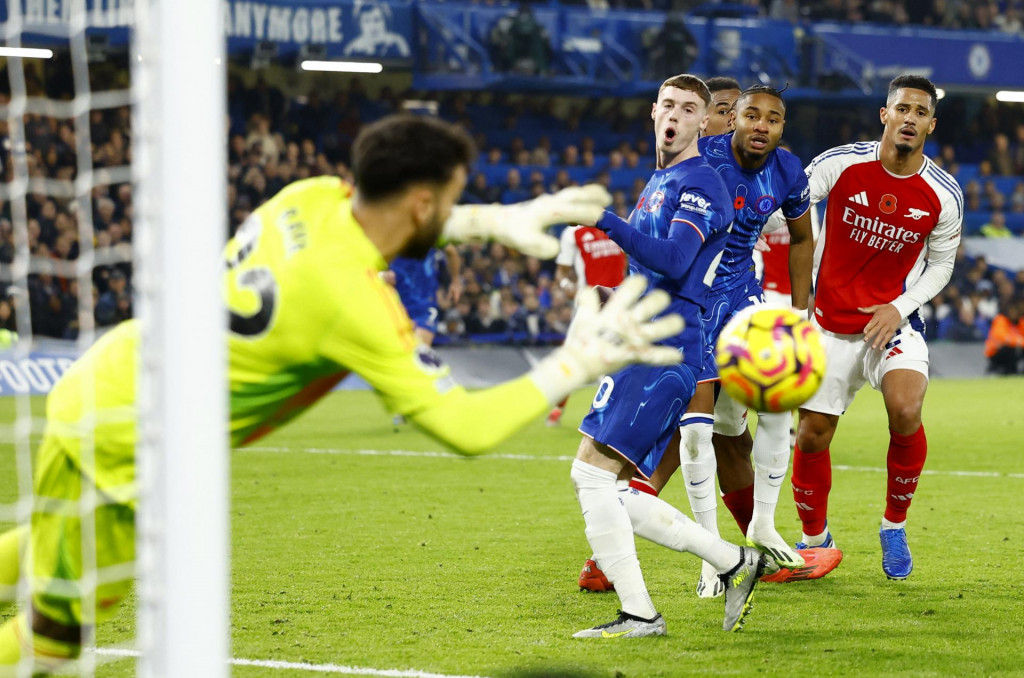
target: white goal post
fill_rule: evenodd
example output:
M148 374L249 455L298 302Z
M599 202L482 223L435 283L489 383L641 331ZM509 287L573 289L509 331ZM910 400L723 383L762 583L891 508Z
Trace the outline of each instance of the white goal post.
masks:
M137 458L141 506L138 517L139 675L148 678L227 676L229 547L226 355L226 314L221 297L221 252L226 235L226 52L221 3L208 0L135 0L136 28L132 44L137 222L138 315L144 327L138 393L140 417Z

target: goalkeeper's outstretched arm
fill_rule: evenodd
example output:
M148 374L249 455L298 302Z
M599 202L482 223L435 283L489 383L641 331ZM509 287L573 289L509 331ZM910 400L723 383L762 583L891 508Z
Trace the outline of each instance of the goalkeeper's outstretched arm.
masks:
M530 201L508 205L455 205L442 233L443 238L460 242L493 240L529 255L544 259L554 258L559 253L559 239L545 232L548 227L558 224L595 224L612 200L606 189L598 184L566 188L554 194L540 196Z
M402 413L434 437L462 454L479 454L500 443L573 390L633 362L660 365L679 363L681 355L676 348L658 346L654 343L682 331L682 319L676 314L653 319L669 305L668 295L658 289L642 297L647 282L641 276L629 277L602 308L595 288L587 289L578 296L577 312L563 345L523 376L481 391L469 392L452 381L449 369L424 345L390 343L378 324L370 340L340 332L325 352L332 359L358 373L371 384L391 411Z

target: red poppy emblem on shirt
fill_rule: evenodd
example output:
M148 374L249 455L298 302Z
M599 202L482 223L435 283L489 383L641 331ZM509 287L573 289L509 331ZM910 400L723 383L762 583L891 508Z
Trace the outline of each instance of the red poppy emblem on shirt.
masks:
M891 214L896 211L897 205L897 200L895 196L891 194L886 194L882 196L879 205L879 209L886 214Z
M739 210L743 209L745 205L745 196L737 196L734 200L734 209Z

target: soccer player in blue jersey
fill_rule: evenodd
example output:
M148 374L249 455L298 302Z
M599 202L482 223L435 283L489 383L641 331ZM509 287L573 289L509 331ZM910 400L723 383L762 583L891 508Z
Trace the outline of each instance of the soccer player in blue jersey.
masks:
M717 534L716 498L714 492L716 457L712 444L712 422L709 415L714 411L714 430L730 439L744 435L746 409L723 393L715 407L713 383L718 377L713 351L722 327L737 313L754 304L764 303L763 291L756 276L752 254L763 227L773 213L781 209L791 233L790 268L793 306L806 312L811 287L813 252L813 234L809 209L809 188L798 157L778 147L785 125L785 103L779 91L762 85L746 89L735 103L735 133L700 139L699 150L729 186L737 216L713 285L713 302L704 318L708 349L697 397L681 423L682 439L680 459L689 499L697 522ZM789 434L791 418L790 413L760 413L753 443L754 471L754 511L746 532L747 541L772 557L777 565L788 568L803 567L804 561L775 530L774 518L779 492L789 466ZM713 571L706 563L697 592L706 595ZM723 460L727 466L750 464L746 451L734 458Z
M724 492L753 494L753 516L734 513L749 542L771 556L776 564L790 569L804 567L804 560L776 533L774 515L780 489L788 467L790 414L761 414L753 447L756 468L752 481L736 486L734 479L750 478L750 436L746 429L746 408L721 393L716 406L714 383L718 377L713 354L719 331L736 313L753 304L763 302L763 293L754 271L752 251L770 214L781 209L791 232L790 268L794 305L806 310L810 290L813 247L807 184L799 158L779 148L785 120L785 103L777 90L757 85L744 91L734 103L733 133L701 138L697 146L707 161L723 177L737 215L713 282L711 300L704 315L706 354L696 393L680 423L681 438L678 451L670 446L656 468L641 466L630 484L637 490L658 493L681 463L688 496L696 522L717 536L716 466ZM717 597L725 590L714 566L705 561L697 587L700 597ZM825 571L839 563L831 553ZM719 434L712 445L712 431ZM730 488L722 476L729 476Z
M589 638L635 637L666 634L666 624L650 600L636 555L634 533L675 550L691 552L714 564L725 586L725 631L739 630L750 607L750 597L766 562L759 552L722 541L659 498L630 488L618 491L617 480L628 480L636 470L655 468L695 390L705 357L702 316L734 216L731 198L719 174L699 155L697 141L707 122L711 95L703 80L687 74L671 77L663 83L652 111L656 136L657 166L628 222L607 211L596 224L630 256L630 271L647 275L652 285L671 294L671 310L682 315L687 325L682 332L662 342L682 350L684 362L679 366L622 370L603 378L590 411L579 428L583 436L572 466L571 476L586 525L586 534L598 564L614 585L622 606L614 621L578 632L574 637Z
M389 270L390 275L385 277L395 288L414 326L414 332L423 345L431 347L437 331L439 276L437 261L440 252L435 248L430 251L424 259L398 257L391 262ZM444 256L450 279L448 296L452 304L457 303L462 290L461 271L461 258L456 247L451 244L444 246ZM405 417L400 414L393 414L393 424L396 428L405 423Z
M437 330L438 308L439 273L437 262L440 253L434 248L424 259L416 259L400 257L391 262L390 269L394 275L393 284L414 325L416 334L425 345L431 346ZM448 295L452 303L457 302L462 290L461 271L461 258L456 247L448 243L444 248L444 257L450 280Z

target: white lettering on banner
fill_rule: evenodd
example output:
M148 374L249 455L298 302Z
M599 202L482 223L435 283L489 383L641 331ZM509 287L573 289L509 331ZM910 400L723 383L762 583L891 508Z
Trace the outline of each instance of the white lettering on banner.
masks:
M44 370L49 378L54 382L55 382L59 379L60 375L55 368L56 360L52 358L40 357L35 359L40 368Z
M17 364L27 379L33 390L44 392L48 392L52 386L40 369L31 359L23 359Z
M110 27L131 26L134 21L134 0L92 0L87 23L93 27ZM24 14L24 21L29 24L58 24L70 22L71 9L76 0L23 0Z
M2 360L0 363L0 375L15 392L20 393L27 393L29 390L29 385L14 363L9 360Z
M90 25L96 27L130 26L134 21L134 0L93 0L93 8L90 19ZM65 4L70 5L72 1L66 0Z
M234 16L232 21L231 3L225 2L223 6L224 10L224 24L228 35L232 35L238 37L251 37L251 31L252 23L250 2L234 2Z
M45 15L45 7L46 3L41 0L26 0L25 4L23 17L25 22L32 23L42 23Z
M345 37L342 28L342 7L333 6L326 0L316 7L288 7L246 0L223 0L223 17L225 33L229 37L248 38L305 44L341 43ZM127 27L133 25L135 4L138 0L92 0L87 2L89 26L104 28ZM26 24L66 24L70 22L71 9L76 0L23 0L24 20Z
M329 42L341 42L343 38L343 34L341 28L341 9L336 7L328 9L329 25Z
M342 43L343 39L341 7L285 7L246 0L225 0L223 5L225 32L230 37L249 38L308 44ZM28 0L41 4L47 0ZM132 0L118 0L123 3Z
M61 377L73 364L73 359L62 357L50 357L41 355L26 358L16 362L9 359L0 360L0 395L10 395L14 393L24 394L28 393L47 394Z
M255 38L260 39L264 39L264 32L265 20L268 12L268 8L266 5L258 4L254 4L252 8Z
M309 11L304 8L298 8L295 11L291 21L292 31L292 35L295 42L305 43L309 41L310 33L310 28Z
M314 9L311 14L310 22L311 38L311 42L316 43L327 43L327 28L326 13L321 9Z
M289 26L292 10L289 8L271 7L269 11L269 16L267 32L268 39L274 41L291 42Z

